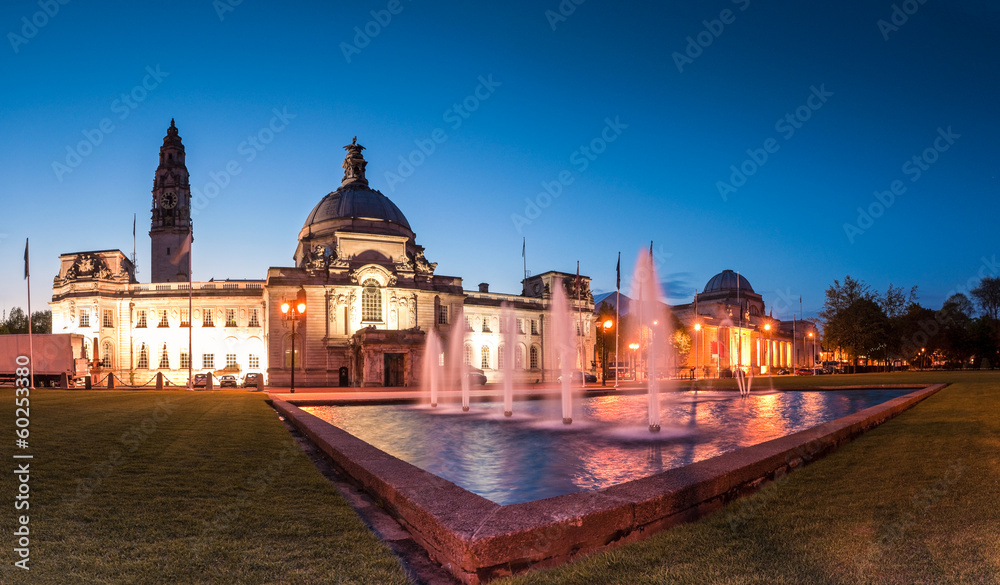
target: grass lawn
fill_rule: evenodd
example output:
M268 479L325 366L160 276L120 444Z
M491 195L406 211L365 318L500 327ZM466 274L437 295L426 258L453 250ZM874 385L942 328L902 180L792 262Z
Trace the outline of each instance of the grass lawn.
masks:
M0 476L1 584L123 583L178 584L215 583L407 583L406 576L393 555L366 527L293 441L261 394L234 392L108 392L37 390L31 393L29 449L15 448L13 389L1 389L0 398L5 405L0 422L0 454L6 463ZM30 511L14 513L14 499L18 486L12 472L15 453L31 453ZM14 567L14 518L23 513L30 514L30 572Z
M0 454L12 470L14 453L31 453L31 572L13 568L15 478L8 470L0 474L0 583L406 583L406 576L391 553L359 521L350 507L296 446L260 393L34 391L31 396L30 449L14 447L14 390L0 389L7 415L0 418ZM996 583L1000 572L1000 373L916 373L775 379L775 386L952 382L952 386L832 454L705 519L563 567L509 579L503 583L651 583ZM768 381L757 377L753 387L767 387Z

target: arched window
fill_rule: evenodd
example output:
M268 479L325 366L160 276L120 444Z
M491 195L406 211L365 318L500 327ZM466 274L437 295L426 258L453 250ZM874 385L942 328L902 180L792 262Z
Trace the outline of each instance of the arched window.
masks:
M362 321L382 321L382 302L380 286L376 280L369 278L362 283L363 288L362 295Z
M514 356L515 361L514 368L519 370L524 368L524 355L525 349L523 344L518 344Z
M111 341L106 341L102 344L101 359L101 366L105 368L112 368L112 355L113 351Z
M138 361L137 368L142 369L149 369L149 360L147 344L143 343L140 348Z
M159 369L170 369L169 358L167 346L165 342L161 351L159 366Z
M464 350L464 365L469 366L472 364L472 345L465 345Z
M490 369L490 348L486 345L481 346L481 369Z
M529 353L529 365L530 369L538 369L538 350L537 346L531 346Z

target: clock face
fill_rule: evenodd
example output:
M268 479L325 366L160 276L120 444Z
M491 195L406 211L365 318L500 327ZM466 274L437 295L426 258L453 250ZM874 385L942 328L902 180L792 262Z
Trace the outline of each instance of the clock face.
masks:
M173 193L168 192L161 197L161 206L165 209L170 209L174 208L177 203L177 196Z

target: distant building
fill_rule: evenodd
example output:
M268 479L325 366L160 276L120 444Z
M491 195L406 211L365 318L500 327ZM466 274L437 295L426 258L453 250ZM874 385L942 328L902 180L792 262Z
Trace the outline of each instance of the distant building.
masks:
M427 332L437 330L447 351L456 319L463 313L463 362L484 372L489 380L498 380L501 361L511 356L518 382L555 380L559 366L546 324L553 286L564 286L577 319L578 352L574 369L593 369L594 340L589 279L551 271L524 279L521 294L492 293L485 283L476 291L464 290L461 277L436 275L436 264L428 261L403 213L387 197L367 185L363 147L355 141L346 147L342 185L319 201L300 229L291 267L269 267L265 280L188 282L192 235L190 188L183 144L172 119L160 153L152 193L151 228L151 284L138 284L132 262L119 250L62 254L60 272L53 284L53 331L85 334L87 351L101 377L113 373L124 382L144 383L160 372L175 385L187 385L188 363L196 373L264 373L270 385L289 385L294 354L296 386L413 386L419 383ZM300 291L305 295L307 310L295 327L295 337L280 308L283 301L296 298ZM514 347L505 347L500 326L500 308L505 302L515 310L517 332Z

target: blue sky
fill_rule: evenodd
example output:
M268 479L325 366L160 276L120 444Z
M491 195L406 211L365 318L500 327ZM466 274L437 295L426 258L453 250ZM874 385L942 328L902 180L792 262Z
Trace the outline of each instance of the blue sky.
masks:
M138 278L148 280L150 191L159 147L173 117L185 142L192 187L220 191L195 218L194 279L265 278L267 267L291 265L298 230L314 204L340 184L344 146L356 135L366 149L369 182L400 206L440 274L462 276L468 289L487 281L495 291L520 292L522 237L526 238L528 270L574 272L577 259L598 292L614 290L616 253L622 251L624 288L638 251L652 242L671 301L685 302L719 270L740 270L780 317L788 318L801 295L807 317L821 309L825 288L848 274L878 288L919 285L921 303L937 309L947 294L1000 271L994 227L1000 207L997 179L1000 7L986 0L780 3L755 0L650 3L591 0L493 3L396 1L340 3L212 0L138 3L15 1L0 6L0 68L0 195L5 220L0 228L0 306L24 306L22 259L25 237L32 237L32 308L45 308L61 252L116 248L132 253L132 213L138 214ZM256 148L248 140L270 126L278 112L282 129ZM222 175L231 160L240 168L235 176Z

